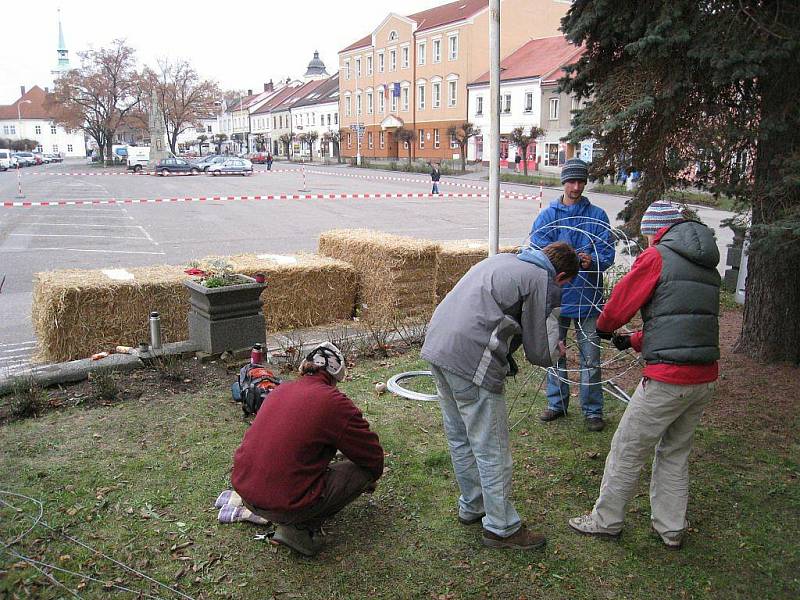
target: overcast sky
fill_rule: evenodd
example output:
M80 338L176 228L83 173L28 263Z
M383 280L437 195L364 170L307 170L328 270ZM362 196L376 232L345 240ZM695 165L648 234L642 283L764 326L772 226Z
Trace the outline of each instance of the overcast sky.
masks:
M216 80L223 89L262 89L263 82L288 77L301 78L316 49L331 75L338 69L338 51L371 32L391 11L405 15L446 3L446 0L275 0L220 2L173 2L166 0L103 1L1 0L0 19L4 25L0 58L0 104L12 104L19 96L20 86L51 87L51 71L57 63L58 22L57 9L61 7L61 17L71 65L78 66L78 52L91 48L99 49L116 38L124 38L136 51L140 64L155 65L158 57L187 58L202 77Z

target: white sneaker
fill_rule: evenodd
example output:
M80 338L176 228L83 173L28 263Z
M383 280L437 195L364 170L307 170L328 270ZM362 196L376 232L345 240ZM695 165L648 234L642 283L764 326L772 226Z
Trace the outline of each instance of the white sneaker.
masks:
M613 532L599 527L593 518L591 514L586 514L581 516L570 518L568 522L569 526L575 531L581 534L591 536L615 539L619 537L622 531Z

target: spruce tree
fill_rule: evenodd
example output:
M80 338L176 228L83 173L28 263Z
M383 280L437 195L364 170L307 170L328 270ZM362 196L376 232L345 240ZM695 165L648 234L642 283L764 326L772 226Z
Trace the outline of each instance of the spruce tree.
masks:
M562 88L588 100L586 106L576 114L570 138L574 141L595 137L604 153L593 165L594 176L612 175L620 166L640 170L643 175L638 191L623 211L627 229L635 233L645 208L669 189L688 185L735 197L753 216L743 326L737 349L768 359L800 362L800 285L797 278L800 271L800 3L774 0L679 0L644 2L633 0L576 0L561 23L568 40L585 46L586 52L561 82Z

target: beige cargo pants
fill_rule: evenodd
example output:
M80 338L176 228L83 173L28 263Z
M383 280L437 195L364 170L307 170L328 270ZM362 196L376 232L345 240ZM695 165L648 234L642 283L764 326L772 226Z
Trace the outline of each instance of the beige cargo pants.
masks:
M712 396L716 384L675 385L644 378L639 384L616 430L606 462L599 496L592 512L592 517L598 526L612 533L622 530L626 505L635 493L641 469L655 445L655 450L650 487L651 517L653 527L665 541L679 541L687 526L686 514L688 499L688 461L694 433L705 406Z

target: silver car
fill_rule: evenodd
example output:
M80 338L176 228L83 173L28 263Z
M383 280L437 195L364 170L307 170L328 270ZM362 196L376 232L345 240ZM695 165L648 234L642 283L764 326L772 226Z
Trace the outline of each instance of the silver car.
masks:
M225 174L240 174L245 176L252 175L253 171L253 166L250 160L239 158L229 158L222 162L210 165L207 172L214 176Z

